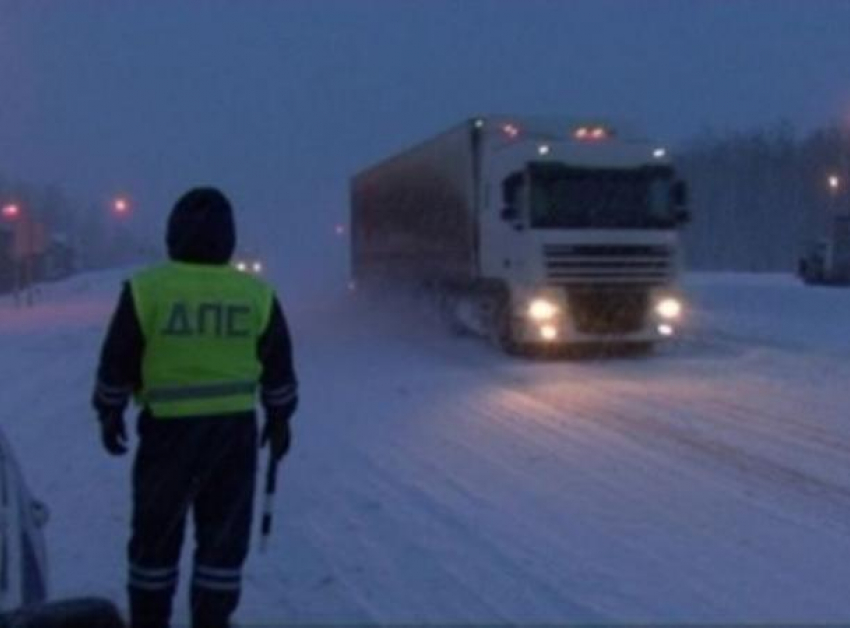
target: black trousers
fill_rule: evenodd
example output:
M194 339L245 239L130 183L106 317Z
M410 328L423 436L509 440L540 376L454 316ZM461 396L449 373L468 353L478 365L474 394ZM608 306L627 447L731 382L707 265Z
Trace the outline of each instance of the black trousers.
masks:
M143 412L139 420L140 443L134 464L132 533L129 545L129 596L132 628L165 628L169 625L187 516L192 513L196 538L190 599L192 624L196 628L225 628L239 601L242 568L249 546L257 461L257 434L256 419L253 413L235 415L173 419L155 419Z

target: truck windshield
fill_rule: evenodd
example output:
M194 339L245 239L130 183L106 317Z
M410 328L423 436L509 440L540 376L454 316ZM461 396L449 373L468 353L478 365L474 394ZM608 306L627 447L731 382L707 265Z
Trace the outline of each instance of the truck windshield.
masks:
M645 167L634 169L605 169L569 167L558 164L531 164L530 169L531 188L530 194L531 224L532 228L672 228L676 226L675 213L670 193L674 174L668 167Z

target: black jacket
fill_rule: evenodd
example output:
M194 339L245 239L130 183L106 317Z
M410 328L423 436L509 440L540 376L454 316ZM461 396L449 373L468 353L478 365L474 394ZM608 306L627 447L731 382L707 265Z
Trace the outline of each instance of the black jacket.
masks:
M228 263L234 249L235 231L230 205L219 192L209 189L192 190L178 201L170 216L166 240L170 258L177 261L199 264L222 265ZM129 286L125 283L102 348L93 398L93 404L99 415L124 412L133 393L142 387L141 365L145 349L145 342ZM257 342L257 355L262 367L260 383L261 401L269 419L288 419L295 410L298 402L297 383L292 361L291 341L285 318L279 302L274 298L269 323Z

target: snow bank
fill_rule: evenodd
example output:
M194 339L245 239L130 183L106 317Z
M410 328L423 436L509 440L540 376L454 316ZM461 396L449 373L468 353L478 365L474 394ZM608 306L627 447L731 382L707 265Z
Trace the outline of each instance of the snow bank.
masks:
M832 287L806 286L798 278L787 274L695 273L687 276L686 283L692 299L696 317L695 328L701 334L741 340L750 343L772 344L790 349L813 350L834 355L850 356L850 334L847 329L850 318L850 287Z

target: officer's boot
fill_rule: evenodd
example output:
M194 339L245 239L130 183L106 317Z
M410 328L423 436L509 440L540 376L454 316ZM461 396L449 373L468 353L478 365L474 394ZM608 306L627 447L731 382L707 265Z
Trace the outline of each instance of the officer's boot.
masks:
M131 628L169 628L172 609L173 590L163 591L146 591L131 587L129 596L130 606L130 618Z
M193 587L191 594L192 628L231 628L230 618L238 605L239 593L234 591L216 591L199 587Z

